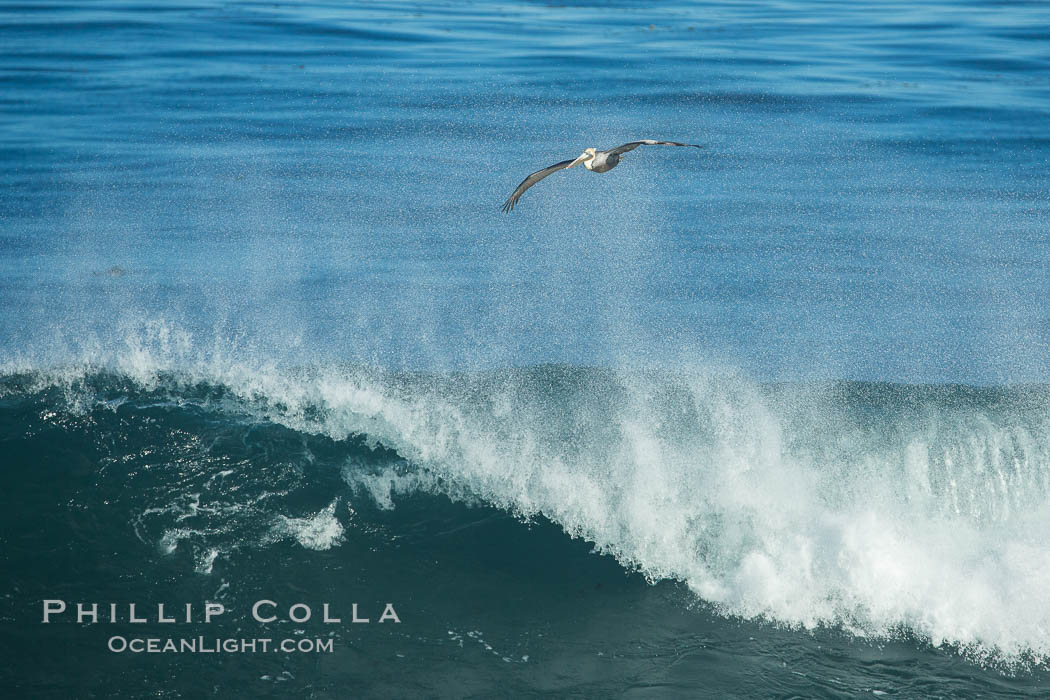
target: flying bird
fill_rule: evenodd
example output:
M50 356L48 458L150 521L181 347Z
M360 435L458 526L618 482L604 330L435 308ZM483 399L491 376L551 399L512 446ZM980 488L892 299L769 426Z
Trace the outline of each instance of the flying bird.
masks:
M568 169L583 163L586 169L598 173L604 173L614 168L620 161L620 156L625 153L643 145L654 145L683 146L701 148L701 145L665 141L649 140L640 140L627 143L612 149L604 151L599 151L594 148L587 148L578 158L560 162L533 173L524 179L502 206L502 210L505 214L513 209L524 192L541 180L555 172Z

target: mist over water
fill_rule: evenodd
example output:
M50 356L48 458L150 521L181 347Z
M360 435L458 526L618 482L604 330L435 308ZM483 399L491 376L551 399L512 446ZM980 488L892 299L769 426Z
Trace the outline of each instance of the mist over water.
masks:
M115 661L81 629L29 627L42 597L220 599L236 610L263 596L403 602L403 626L331 631L343 648L331 661L245 659L205 672L193 657L136 663L129 678L148 684L189 675L175 696L234 689L328 698L355 686L365 695L576 694L585 697L731 695L1039 692L1050 650L1050 395L1049 391L1050 61L1047 8L1033 3L720 4L630 4L200 3L157 6L108 2L0 7L0 432L11 482L3 503L6 650L33 660L9 684L29 692L103 692ZM637 148L612 173L560 172L528 191L510 216L497 208L525 174L591 147L606 148L643 137L704 143L706 149ZM56 642L91 651L74 668L82 684L48 685L72 672L32 654Z

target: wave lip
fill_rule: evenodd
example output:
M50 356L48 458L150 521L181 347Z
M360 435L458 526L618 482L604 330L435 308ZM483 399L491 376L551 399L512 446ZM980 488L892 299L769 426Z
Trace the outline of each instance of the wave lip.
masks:
M741 378L686 374L665 377L545 368L540 370L410 387L330 378L319 381L314 399L323 417L315 427L337 438L360 433L396 450L416 471L416 477L370 475L372 493L381 504L394 505L397 492L411 489L479 499L527 518L541 514L652 579L679 579L723 613L802 627L836 624L864 637L914 633L937 645L957 645L983 658L1044 656L1050 648L1050 606L1041 601L1050 579L1050 548L1046 547L1049 445L1045 407L1003 405L950 394L944 400L916 398L914 410L901 410L890 390L883 404L850 403L849 388L763 390ZM376 485L384 480L391 485L385 494Z

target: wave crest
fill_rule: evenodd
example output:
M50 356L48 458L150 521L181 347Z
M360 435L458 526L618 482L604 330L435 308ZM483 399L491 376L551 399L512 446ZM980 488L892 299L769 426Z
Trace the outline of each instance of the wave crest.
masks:
M82 368L7 375L5 392L60 387L70 405L121 400L121 394L155 392L210 410L233 410L340 441L353 436L396 452L397 464L347 464L344 479L388 509L405 493L421 492L483 502L526 518L542 515L650 578L680 580L722 613L795 626L838 625L860 635L916 634L935 644L957 645L983 658L1042 659L1050 652L1050 439L1050 396L1044 388L998 389L850 384L758 386L738 374L706 371L640 372L554 367L461 374L416 374L342 367L284 369L218 363L157 362L137 353L110 375ZM285 521L283 533L314 549L331 548L344 537L332 502L329 509L307 519Z

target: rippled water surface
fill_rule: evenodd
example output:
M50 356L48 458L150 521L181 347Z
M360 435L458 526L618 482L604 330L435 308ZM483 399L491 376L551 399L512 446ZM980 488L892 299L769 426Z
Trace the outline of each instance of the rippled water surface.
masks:
M168 318L199 333L250 336L273 354L300 339L315 356L417 366L637 360L718 359L763 376L986 382L1046 380L1048 294L1050 14L1044 3L728 3L590 4L206 3L191 5L99 2L5 7L2 58L4 320L19 331L4 338L14 352L48 343L57 325L77 342L125 332L120 325ZM703 142L705 152L647 148L629 153L619 169L599 177L576 169L536 186L509 217L497 209L523 175L594 145L603 148L649 136Z

